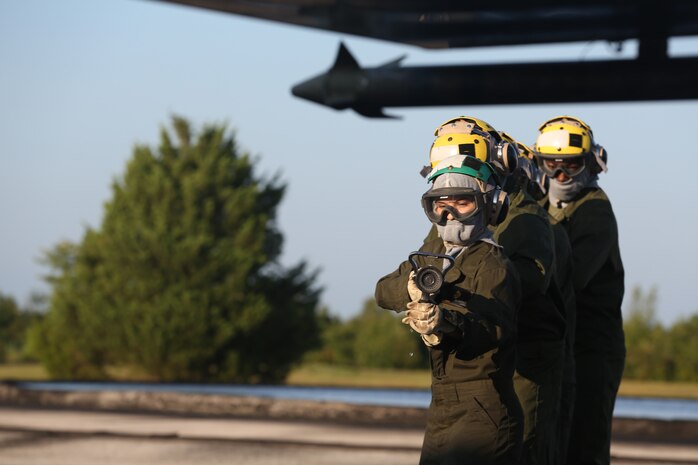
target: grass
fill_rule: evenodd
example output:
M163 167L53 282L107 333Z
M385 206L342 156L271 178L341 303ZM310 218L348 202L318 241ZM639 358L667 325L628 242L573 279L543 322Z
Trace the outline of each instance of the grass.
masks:
M0 364L0 380L12 380L35 381L42 381L49 380L48 374L41 364L35 363L10 363L6 364Z
M298 386L366 387L402 388L409 389L428 389L430 385L430 373L426 370L408 370L356 368L314 364L305 364L293 370L287 380L287 384ZM671 398L698 399L698 383L627 380L623 380L618 395L630 397L648 397ZM15 363L13 364L0 364L0 380L18 380L35 381L48 380L49 376L40 364L32 363ZM130 380L129 374L134 372L124 369L109 370L116 380ZM138 376L138 380L144 380L143 376Z
M326 365L304 365L292 371L287 380L287 384L298 385L357 387L380 387L426 389L430 387L430 373L425 370L398 370L338 367ZM675 382L628 380L623 380L619 390L619 395L629 397L648 397L669 398L698 399L698 383L692 382Z
M373 387L429 389L431 380L429 371L423 370L407 370L385 369L357 368L335 366L329 365L310 364L301 366L292 371L287 378L287 385L351 387Z
M620 385L619 396L636 397L652 397L671 398L698 399L698 383L684 382L640 381L642 380L623 380Z

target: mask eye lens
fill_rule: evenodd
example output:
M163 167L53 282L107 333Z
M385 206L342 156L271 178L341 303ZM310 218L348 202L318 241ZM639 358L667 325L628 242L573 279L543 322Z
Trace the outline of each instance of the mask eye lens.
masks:
M582 166L583 168L583 164L577 161L571 161L567 163L566 168L570 171L578 171Z
M583 157L577 157L569 160L549 159L543 159L542 169L545 173L547 175L551 177L556 177L561 172L570 177L576 176L584 170L585 164Z
M427 191L422 198L422 205L425 212L431 222L437 224L443 225L448 221L454 220L459 221L464 221L474 216L483 208L484 204L483 194L470 188L452 187L447 188L440 188Z
M558 169L559 163L553 160L549 160L547 158L544 162L545 167L550 171L554 171Z
M432 210L435 218L438 218L438 222L442 223L448 220L456 220L461 221L466 219L477 213L478 208L477 201L474 195L459 195L455 196L443 196L432 200Z
M431 210L433 211L435 219L438 219L437 223L444 223L447 219L449 211L442 202L437 202L439 201L433 203Z

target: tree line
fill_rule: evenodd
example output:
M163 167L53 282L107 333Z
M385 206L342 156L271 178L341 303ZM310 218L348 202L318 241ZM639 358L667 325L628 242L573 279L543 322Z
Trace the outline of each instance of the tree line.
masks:
M315 363L368 368L427 369L428 365L427 352L417 336L398 321L400 315L377 308L374 299L367 299L361 311L353 317L344 321L324 308L317 309L314 316L312 344L295 351L296 357L286 368L302 363ZM640 380L698 382L698 314L680 319L668 326L661 325L656 316L656 288L645 292L638 286L631 291L624 324L627 350L624 378ZM21 308L11 296L0 294L0 363L39 360L46 365L51 375L58 378L83 379L109 379L105 364L97 374L65 371L74 365L74 360L55 370L53 358L47 359L44 354L52 347L31 335L46 330L46 325L51 324L50 315L36 310L36 306ZM222 381L236 381L255 382L254 378L248 375L224 377L183 376L175 378L160 375L173 368L150 372L144 367L139 371L149 378L165 380ZM278 341L260 334L260 346L269 346ZM281 377L266 382L284 382Z
M136 146L123 175L112 183L112 196L105 205L101 225L86 229L80 242L60 242L42 257L49 271L46 279L52 290L43 303L38 297L23 309L11 297L0 293L0 362L39 360L54 379L109 379L116 370L125 369L137 376L164 381L259 383L282 383L292 368L301 363L324 363L359 367L419 369L428 367L427 352L417 335L399 321L399 315L381 309L369 298L357 315L345 322L318 305L322 289L316 284L318 272L303 261L286 269L279 262L283 240L275 218L286 187L277 176L269 178L257 174L254 159L238 147L234 134L223 125L208 125L196 132L185 118L174 116L170 129L161 128L159 147ZM698 314L665 328L656 319L656 289L646 294L639 288L633 289L625 325L628 352L625 374L626 378L698 382Z
M655 287L646 292L639 287L635 287L631 292L629 305L624 320L624 327L627 351L624 377L629 379L673 381L698 381L698 314L682 318L665 328L657 319L657 291Z

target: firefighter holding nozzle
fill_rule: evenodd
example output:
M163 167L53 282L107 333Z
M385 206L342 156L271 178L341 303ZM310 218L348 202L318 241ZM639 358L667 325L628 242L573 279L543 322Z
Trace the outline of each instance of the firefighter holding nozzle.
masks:
M507 199L491 166L473 156L455 155L446 158L434 166L428 177L431 187L422 197L422 205L428 218L436 227L439 236L425 240L418 254L413 254L394 271L380 279L376 287L375 298L380 307L405 313L402 321L420 335L429 351L432 374L432 393L420 464L505 465L516 463L521 452L523 416L514 388L516 315L521 293L517 272L493 238L488 226L498 224L506 217ZM413 278L422 266L443 270L443 283L436 292L423 292Z

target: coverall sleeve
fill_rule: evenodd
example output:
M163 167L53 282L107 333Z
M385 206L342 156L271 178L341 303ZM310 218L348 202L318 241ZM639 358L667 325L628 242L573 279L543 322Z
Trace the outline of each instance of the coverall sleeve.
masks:
M544 294L549 288L555 254L553 234L549 222L535 214L523 214L515 217L497 239L518 272L521 283L521 290L524 296Z
M618 234L616 222L609 202L601 200L590 200L578 208L574 215L570 220L568 232L572 249L573 267L573 279L575 292L585 288L606 262L613 246L618 240Z
M397 270L381 278L376 285L375 294L375 298L377 305L385 309L393 310L400 313L406 309L406 305L411 301L407 289L407 284L410 272L412 268L409 262L406 261L401 263Z

